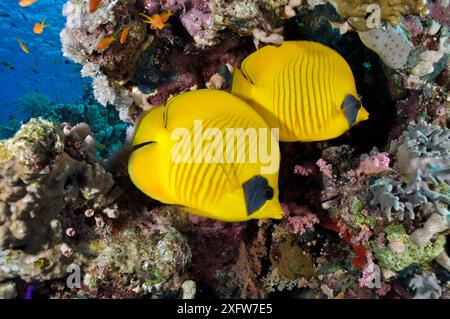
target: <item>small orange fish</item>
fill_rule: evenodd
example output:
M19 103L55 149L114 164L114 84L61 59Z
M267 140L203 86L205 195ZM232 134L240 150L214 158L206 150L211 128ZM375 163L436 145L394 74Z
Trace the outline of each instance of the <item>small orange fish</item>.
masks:
M89 3L89 13L94 13L99 7L101 3L101 0L90 0Z
M120 38L120 43L123 44L126 42L129 31L132 27L131 25L126 27L125 27L122 32Z
M105 37L101 40L99 42L97 45L95 50L99 52L101 52L108 49L111 45L113 43L116 41L116 37L114 35L110 35Z
M27 7L35 3L36 2L38 1L36 0L20 0L18 4L19 4L19 6L23 7Z
M35 23L33 30L34 33L37 34L42 34L44 30L44 28L49 26L50 25L46 25L44 24L46 19L45 16L41 23Z
M29 54L30 52L30 51L18 37L16 35L16 37L21 48L25 53Z
M170 10L168 12L164 12L160 14L153 14L150 18L147 14L140 13L141 16L145 17L144 23L146 23L150 24L152 29L158 29L160 30L167 26L169 26L170 25L166 23L173 14L172 14Z

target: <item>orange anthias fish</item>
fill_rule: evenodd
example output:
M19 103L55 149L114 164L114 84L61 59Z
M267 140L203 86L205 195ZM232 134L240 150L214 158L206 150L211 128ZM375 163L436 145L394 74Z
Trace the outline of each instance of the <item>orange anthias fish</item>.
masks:
M89 3L89 13L94 13L99 7L101 3L101 0L90 0Z
M129 31L132 27L131 25L126 27L125 27L122 32L120 38L120 43L123 44L126 42Z
M34 33L37 34L42 34L44 30L44 28L49 26L50 25L46 25L44 24L46 19L45 16L41 23L35 23L33 30Z
M155 14L150 17L149 16L142 13L140 13L140 15L146 18L143 22L150 24L152 29L158 29L160 30L167 26L169 26L170 25L166 23L173 14L172 14L170 10L168 12L164 12L160 14Z
M27 7L35 3L36 2L38 1L36 0L20 0L18 4L19 4L19 6L23 7Z
M95 50L99 52L101 52L108 49L111 45L113 43L116 41L116 37L114 35L110 35L105 37L101 40L99 42L97 45Z
M30 51L18 37L16 37L21 48L25 53L29 54L30 52Z

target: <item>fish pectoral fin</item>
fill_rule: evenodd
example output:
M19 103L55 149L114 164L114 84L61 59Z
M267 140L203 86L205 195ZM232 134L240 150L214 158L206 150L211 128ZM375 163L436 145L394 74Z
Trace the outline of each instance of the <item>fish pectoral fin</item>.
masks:
M247 215L250 216L255 213L259 211L261 207L263 207L266 201L273 199L274 195L274 189L269 185L268 181L264 176L256 175L242 185L244 193Z
M351 127L356 123L356 122L358 115L358 113L362 106L361 102L354 95L348 94L344 99L343 103L341 104L341 108L344 112L350 128Z

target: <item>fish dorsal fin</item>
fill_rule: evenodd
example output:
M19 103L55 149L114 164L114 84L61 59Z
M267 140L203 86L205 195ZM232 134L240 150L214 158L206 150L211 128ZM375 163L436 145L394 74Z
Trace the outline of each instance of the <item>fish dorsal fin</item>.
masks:
M350 94L347 94L342 103L341 108L344 112L350 128L351 127L356 123L356 120L358 116L358 113L362 106L361 101L359 100L354 96Z

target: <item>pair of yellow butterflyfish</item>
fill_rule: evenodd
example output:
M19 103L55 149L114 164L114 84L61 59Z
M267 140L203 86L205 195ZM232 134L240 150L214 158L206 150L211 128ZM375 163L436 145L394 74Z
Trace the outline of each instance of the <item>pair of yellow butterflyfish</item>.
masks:
M280 157L277 134L270 128L278 128L280 141L319 141L339 137L357 123L368 119L369 114L362 105L356 91L355 81L351 69L342 56L333 50L319 43L304 41L286 41L280 46L265 46L246 58L239 69L234 70L231 94L224 91L202 89L181 94L169 100L165 105L154 108L145 115L137 126L132 143L133 150L128 163L128 169L132 182L145 194L163 203L183 206L189 213L224 221L245 221L251 219L270 218L279 219L284 215L278 199L278 168ZM268 148L277 169L267 170L267 160L249 160L251 154L259 148ZM227 129L254 129L252 134L244 135L244 139L227 139ZM195 134L199 123L204 134L200 136ZM244 161L236 159L239 152L246 157Z

